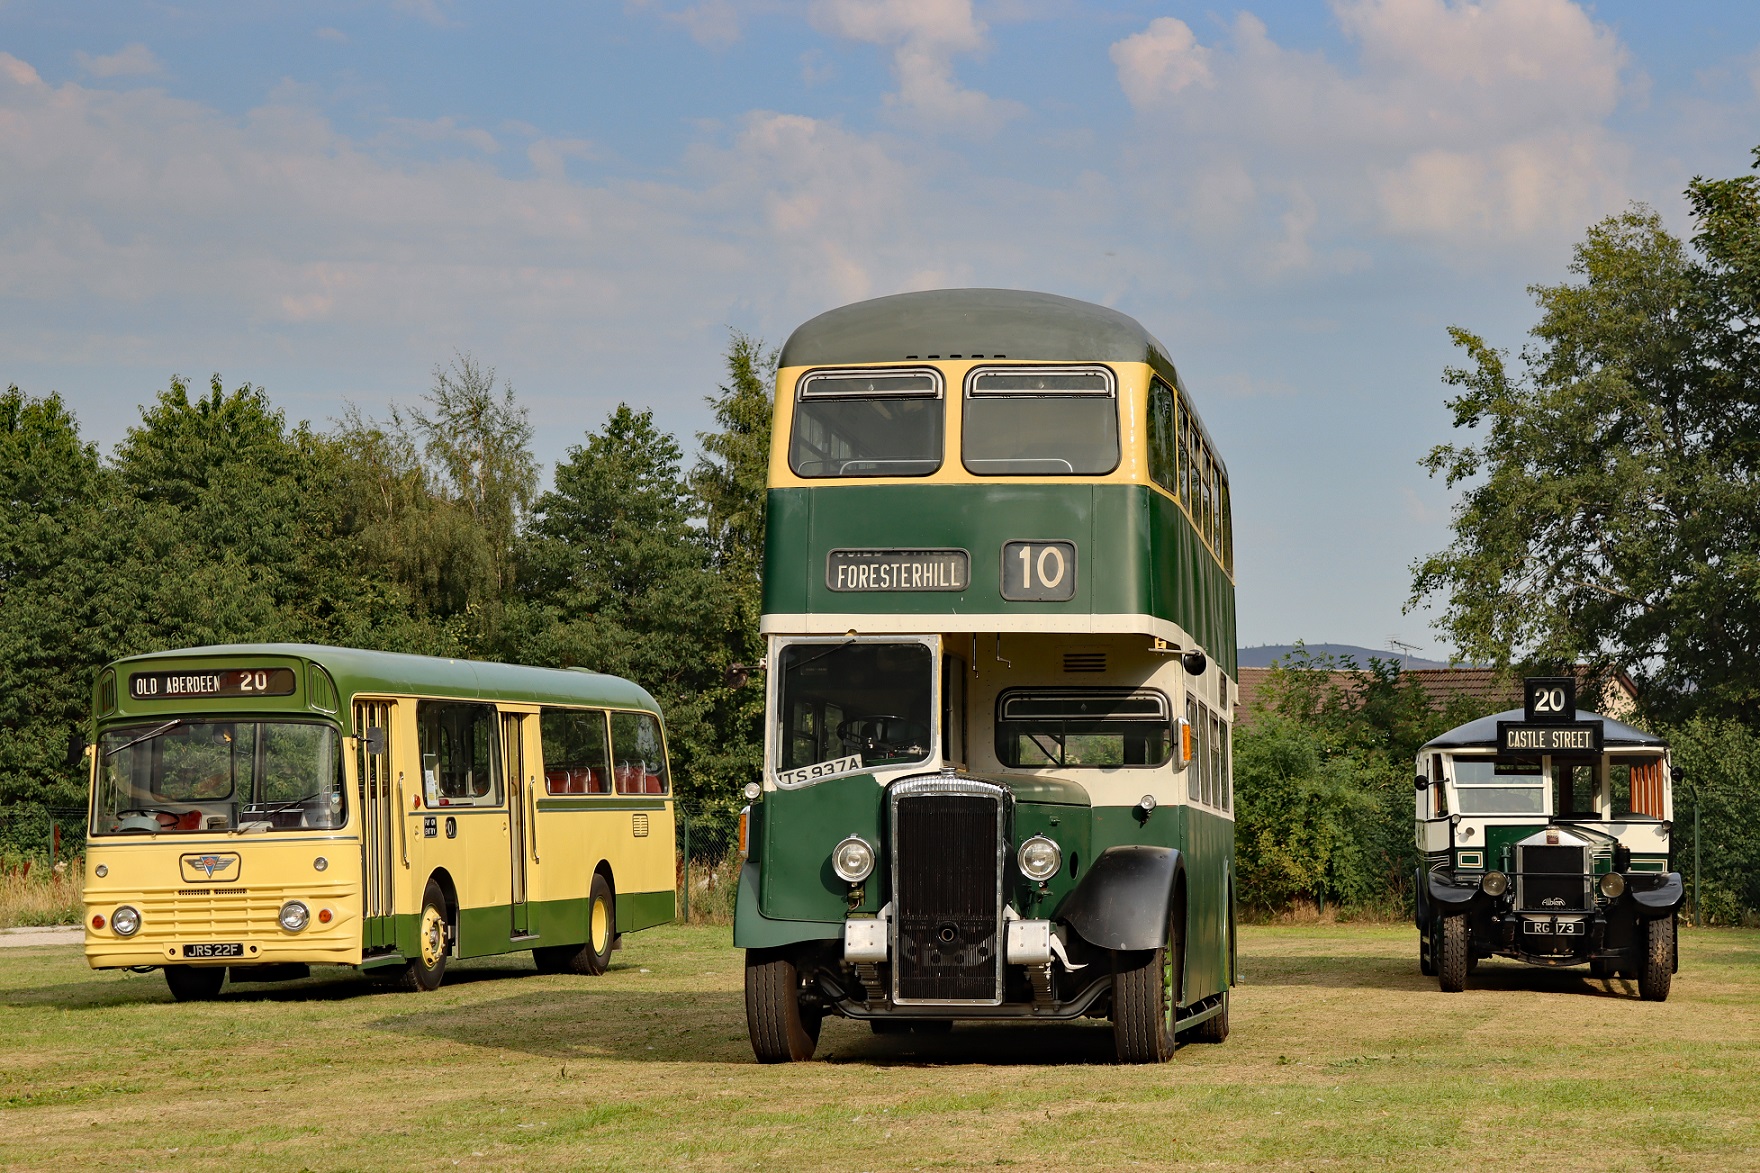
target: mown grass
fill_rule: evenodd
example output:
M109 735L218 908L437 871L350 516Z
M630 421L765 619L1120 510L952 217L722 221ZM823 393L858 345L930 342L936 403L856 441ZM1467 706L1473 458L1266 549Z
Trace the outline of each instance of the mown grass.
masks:
M1410 928L1320 925L1245 928L1232 1039L1221 1047L1187 1046L1162 1068L1114 1067L1106 1025L960 1027L946 1037L876 1037L854 1022L827 1022L817 1063L780 1068L753 1065L744 1036L740 962L724 928L672 927L631 936L604 978L537 976L526 957L467 963L434 995L385 994L357 975L337 971L288 985L230 985L216 1004L171 1005L160 975L90 974L73 948L0 950L0 1168L227 1169L963 1169L996 1167L1246 1169L1722 1170L1760 1167L1760 1073L1751 1059L1760 1036L1760 932L1686 931L1674 997L1663 1005L1639 1002L1628 986L1494 962L1481 966L1466 994L1444 995L1418 973Z
M77 924L82 918L83 866L76 862L59 870L41 864L21 865L0 870L0 928Z

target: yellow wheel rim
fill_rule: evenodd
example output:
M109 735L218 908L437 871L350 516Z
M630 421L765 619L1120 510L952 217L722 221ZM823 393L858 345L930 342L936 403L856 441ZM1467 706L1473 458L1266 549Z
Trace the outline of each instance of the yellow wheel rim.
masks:
M444 921L438 909L430 905L424 908L422 921L419 935L422 958L425 967L431 969L438 965L445 951L445 930Z
M595 899L592 906L591 925L591 933L592 945L595 953L603 954L608 943L610 926L607 902L602 899Z

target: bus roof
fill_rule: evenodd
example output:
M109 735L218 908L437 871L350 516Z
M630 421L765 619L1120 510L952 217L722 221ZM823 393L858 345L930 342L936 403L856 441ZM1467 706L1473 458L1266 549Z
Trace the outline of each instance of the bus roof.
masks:
M296 657L314 662L328 671L345 698L356 693L410 694L537 703L577 704L645 710L659 714L659 705L645 689L624 678L577 669L557 669L300 643L243 643L168 650L123 658L110 665L118 669L161 663L187 664L192 661L262 656Z
M914 361L959 357L1056 362L1144 362L1191 400L1166 348L1134 318L1107 307L1049 293L1009 289L969 288L934 290L896 294L854 303L821 313L798 327L782 346L779 364L781 368ZM1211 439L1199 419L1198 430Z
M1522 709L1513 709L1465 723L1430 740L1421 748L1428 749L1493 749L1498 745L1497 722L1502 721L1520 722L1526 718ZM1666 743L1663 739L1611 718L1592 712L1578 709L1574 719L1578 721L1599 721L1603 727L1603 742L1605 746L1665 748Z

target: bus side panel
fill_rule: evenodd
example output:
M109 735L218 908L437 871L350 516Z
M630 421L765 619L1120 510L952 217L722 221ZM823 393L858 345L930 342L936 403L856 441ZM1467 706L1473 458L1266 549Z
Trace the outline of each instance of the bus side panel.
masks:
M628 932L672 921L676 914L676 833L672 799L657 802L652 809L617 812L621 817L610 862L618 881L617 910L617 931Z
M553 806L545 801L543 775L539 773L534 797L537 814L534 821L536 861L530 864L528 928L540 938L533 944L552 945L584 943L588 937L588 897L593 870L605 854L593 844L595 822L604 823L605 813L572 807Z
M811 559L811 518L816 491L799 489L770 489L767 494L767 514L763 608L764 613L799 614L807 611L807 588L810 575L800 573Z

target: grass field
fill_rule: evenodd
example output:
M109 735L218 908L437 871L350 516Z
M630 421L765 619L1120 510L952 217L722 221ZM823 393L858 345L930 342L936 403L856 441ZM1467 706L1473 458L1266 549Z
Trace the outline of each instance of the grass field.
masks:
M672 927L632 936L605 978L537 976L526 957L458 965L434 995L381 993L365 978L338 972L289 985L229 985L217 1004L172 1005L160 975L91 974L74 948L0 950L0 1166L9 1169L772 1169L1121 1168L1656 1170L1760 1168L1760 933L1742 930L1684 931L1674 996L1664 1005L1639 1002L1628 986L1498 962L1481 965L1467 994L1445 995L1418 975L1411 929L1349 925L1244 928L1233 1037L1222 1047L1186 1046L1163 1068L1113 1067L1107 1026L961 1027L943 1038L877 1037L855 1022L827 1021L818 1063L775 1069L752 1064L744 1035L740 962L724 928Z

